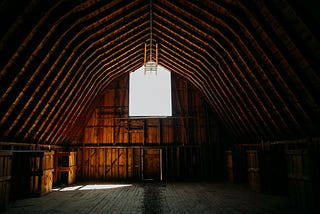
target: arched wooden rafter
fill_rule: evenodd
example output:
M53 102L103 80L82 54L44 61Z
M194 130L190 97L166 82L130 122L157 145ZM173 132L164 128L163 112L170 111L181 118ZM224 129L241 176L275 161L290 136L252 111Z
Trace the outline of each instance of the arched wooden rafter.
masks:
M317 134L320 126L320 80L319 75L320 43L316 29L317 21L307 23L296 6L284 0L276 1L177 1L153 0L153 38L159 45L159 64L187 78L205 97L216 115L237 139L253 141L303 137ZM88 112L98 96L113 80L143 65L144 43L150 41L149 2L141 0L125 2L119 0L109 1L71 1L65 0L50 2L35 0L21 5L6 19L1 19L0 23L3 31L0 38L0 53L2 59L0 63L0 135L2 140L56 144L77 140L86 121ZM9 15L7 11L15 2L4 1L0 9L3 15Z

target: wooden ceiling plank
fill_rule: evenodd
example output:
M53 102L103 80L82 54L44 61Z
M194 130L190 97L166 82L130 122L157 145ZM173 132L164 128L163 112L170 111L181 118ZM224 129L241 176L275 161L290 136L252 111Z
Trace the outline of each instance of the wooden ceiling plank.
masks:
M104 64L100 69L98 69L109 75L100 75L100 77L96 78L94 83L90 84L91 88L84 91L92 91L96 93L93 95L89 93L90 95L89 97L95 98L101 91L101 84L98 83L100 82L105 82L107 77L109 79L113 72L108 72L108 70L114 70L114 68L112 67L118 67L117 65L121 65L117 68L116 69L120 73L123 73L123 70L119 69L123 66L129 66L132 61L136 62L139 57L141 60L142 56L141 54L140 56L136 53L140 52L140 48L141 47L137 46L137 50L129 55L129 54L124 58L120 56L118 62L113 65L113 66L109 67L108 64ZM81 103L77 105L67 105L70 106L75 106L72 108L77 108L74 114L69 114L62 124L61 126L57 126L54 128L60 128L56 131L52 132L50 132L45 141L51 141L57 139L60 135L64 136L68 129L72 130L68 127L75 127L74 125L78 118L81 114L86 109L85 107L90 105L91 102L89 101L86 102L86 99L81 98L76 100L81 100ZM51 138L50 140L51 135L56 135ZM128 63L123 63L126 62Z
M176 15L164 10L164 8L162 8L162 12L167 13L166 16L167 17L175 17L177 23L182 22L183 24L187 23L185 24L194 31L199 32L197 31L201 31L198 27L185 22L181 21L184 13L186 15L189 17L192 17L192 19L196 19L196 17L194 17L186 11L181 10L181 14ZM247 118L247 122L241 122L244 124L248 123L251 125L253 121L255 121L255 117L252 115L250 111L247 111L247 113L251 118L249 121ZM237 84L239 89L242 90L244 90L243 89L237 79L234 75L233 72L230 72L231 74L234 78L234 80ZM229 55L230 59L232 59L231 55L229 53L226 49L224 49L222 45L220 45L223 50ZM219 42L210 36L208 39L215 40L215 43L219 44ZM259 127L260 132L264 133L264 129L260 128ZM250 97L247 96L246 99L250 101ZM259 123L255 122L256 125L257 126L259 126ZM253 127L249 130L255 130L255 128ZM241 115L246 115L242 109L243 114ZM238 97L241 99L243 98L239 95ZM178 26L174 24L171 24L176 26L177 29L178 27ZM235 93L238 93L236 89L235 88ZM251 101L251 106L255 106L252 103ZM198 19L198 23L201 23L200 19L199 21ZM245 104L242 99L241 103L243 103ZM235 67L236 65L236 63L232 63L234 64ZM235 47L233 51L236 51ZM246 106L244 109L248 109ZM175 7L171 5L169 5L172 7ZM224 61L222 56L222 61ZM242 72L238 69L240 73ZM269 128L269 133L271 132ZM266 136L266 134L262 134L265 136ZM202 34L205 34L203 31ZM222 37L226 38L222 35ZM228 41L229 43L232 41ZM216 51L215 51L216 53L218 52ZM245 94L247 93L242 93Z
M303 83L298 75L301 72L302 68L295 68L292 66L300 62L304 67L302 76L310 76L311 78L315 78L314 81L319 82L320 78L316 75L314 70L312 68L311 64L308 63L306 58L304 57L299 49L285 29L285 26L281 25L281 24L271 12L269 8L265 5L261 11L261 15L263 15L274 30L275 35L285 44L287 53L281 50L275 54L279 60L282 70L283 75L281 75L279 70L279 75L281 83L285 90L284 90L288 95L285 97L290 97L291 104L288 103L288 107L290 106L295 107L296 116L297 115L301 114L300 118L295 118L302 128L308 126L308 122L304 121L301 121L301 118L308 121L312 121L316 113L319 109L316 99L318 97L313 97L309 91L307 86ZM282 5L286 5L285 7L286 11L290 6L282 0L281 2ZM292 80L295 87L291 87L286 83ZM288 55L289 53L292 60L288 59ZM313 45L317 45L316 41ZM279 7L278 3L275 6ZM308 32L304 32L305 34ZM318 46L320 48L319 43Z
M287 105L285 101L288 95L281 95L282 91L278 91L280 90L276 88L275 82L268 81L269 88L275 92L271 94L277 97L277 101L270 102L271 104L278 103L283 107L281 108L276 108L280 111L285 111L286 113L280 115L287 116L291 119L291 122L286 119L284 119L288 125L289 128L285 130L291 130L291 135L297 133L301 133L303 129L296 119L292 110ZM261 58L267 66L264 66L273 74L268 74L264 71L264 76L269 77L269 79L276 77L276 81L283 81L278 70L272 61L269 55L265 54L268 51L259 46L257 41L254 38L253 43L257 51L261 54ZM238 6L241 6L242 9L245 10L248 15L248 19L254 27L256 29L257 29L255 33L259 33L258 39L260 36L263 40L263 43L267 43L267 48L273 48L273 50L278 50L276 53L279 54L280 52L267 34L256 18L249 11L246 7L239 3ZM291 125L293 121L295 125L294 130ZM281 85L282 83L277 84Z
M255 102L251 102L250 105L254 107L254 110L259 117L262 122L266 124L270 122L270 125L266 126L270 128L269 130L269 134L273 132L281 129L278 125L273 119L274 111L278 114L276 117L280 116L278 111L273 110L276 108L270 109L266 108L268 102L264 102L265 98L270 101L269 95L265 91L261 84L253 73L248 67L248 61L246 62L245 58L240 55L242 54L236 54L237 58L239 58L242 65L246 72L241 72L242 69L238 69L240 76L244 80L245 84L249 86L251 92L250 99L252 97ZM231 13L225 8L219 5L215 2L210 2L210 8L214 7L217 13L221 13L220 17L216 17L214 13L207 11L208 6L202 7L198 6L191 2L188 2L187 5L192 8L192 10L197 12L207 19L218 24L227 29L234 35L236 35L237 40L237 44L241 46L244 51L250 54L246 55L255 61L255 60L249 49L243 43L244 40L245 42L248 38L252 40L255 37L252 37L245 25L242 24L235 15ZM237 32L236 32L226 24L228 23L231 24L230 20L234 20L239 27ZM264 97L258 96L255 89L257 87ZM250 78L250 81L253 81L255 88L248 82L249 80L245 75L246 73ZM242 32L247 37L241 38L240 36ZM235 46L233 50L238 50ZM272 131L270 129L275 127Z
M194 76L189 77L191 78L195 78L202 77L204 72L198 73L203 69L199 67L200 62L199 64L192 63L192 65L188 65L185 63L190 61L189 60L185 60L185 57L182 57L181 61L186 62L182 65L189 67L188 71L189 70L194 70L194 72L190 74ZM233 121L229 118L231 114L232 115L237 114L237 112L233 111L228 107L231 106L225 103L225 105L220 108L219 107L219 105L214 105L213 109L218 110L215 108L217 108L221 109L220 112L221 114L218 116L222 117L223 120L223 116L228 117L229 121ZM170 55L168 56L176 56L175 59L180 58L181 58L181 50L177 51L173 51L177 48L175 46L171 47L168 47L162 44L162 45L168 52L170 49ZM213 96L217 94L217 93L211 91L207 93L205 92L211 87L202 87L202 90L203 94L208 94L210 98L208 99L213 100L215 100L210 96L214 95ZM207 82L208 76L207 77L203 77L200 81L201 82ZM219 93L220 98L216 99L216 100L220 101L225 102L225 101L221 96ZM215 91L218 91L214 84L213 84L212 88L213 87ZM206 84L201 84L204 86L209 86L210 84L208 83ZM243 134L243 132L242 128L244 127L239 126L238 129L241 129ZM228 98L225 94L225 98L227 98L228 100ZM226 113L226 110L230 112ZM241 115L237 115L238 118ZM185 77L186 73L184 73ZM223 108L224 110L223 112L222 110ZM181 64L180 61L179 64ZM232 117L235 118L235 116Z
M97 69L101 70L102 69L98 67L99 64L103 64L104 61L109 62L106 64L110 64L110 67L107 69L111 69L114 65L115 63L117 64L119 60L127 59L127 54L126 52L121 54L120 57L115 55L118 52L113 53L114 54L108 54L110 52L112 53L114 51L112 49L108 49L108 50L105 55L107 54L109 55L108 56L107 58L103 57L100 57L104 59L98 63L97 66L96 66L92 68L93 70ZM99 85L102 83L96 82L93 83L83 84L86 88L82 90L84 91L88 90L87 87L91 87L91 85ZM141 43L142 45L144 40L143 38L139 40L135 39L135 43L132 43L133 46L136 42L138 44L134 47L139 48ZM95 80L99 77L94 77L96 78L91 78L92 81L97 81ZM115 48L115 50L121 51L123 49ZM104 73L100 73L105 75L105 71L101 71ZM136 37L137 35L138 34L133 35ZM130 43L132 42L128 42L126 43ZM92 72L95 73L96 75L96 72ZM68 105L65 106L68 107ZM119 44L121 44L120 42Z
M38 55L39 52L44 45L47 41L51 33L52 34L54 31L56 26L54 25L44 38L44 39L40 41L38 46L37 47L28 59L24 65L24 66L22 69L22 71L24 71L28 70L28 67L34 58L34 57ZM50 55L51 54L49 54L45 56L44 60L41 64L36 70L33 74L29 81L24 88L24 89L17 98L15 102L18 102L22 97L24 95L23 92L28 89L28 84L29 86L33 79L34 79L36 75L38 75L42 66L46 61ZM48 19L49 15L45 15L39 22L37 25L42 25L44 24L44 20ZM35 29L28 37L25 41L30 41L35 31ZM13 108L12 108L7 112L10 113L11 113ZM67 14L69 14L75 11L77 11L77 9L74 10ZM22 114L25 109L24 107L20 115L22 115ZM17 123L15 123L10 127L11 128ZM48 52L50 53L54 52L52 50ZM24 74L22 73L24 72L20 72L20 75ZM32 100L34 96L31 96L31 98ZM26 108L29 105L25 105ZM46 73L49 74L50 74L50 72ZM66 15L62 17L64 18ZM52 12L52 11L53 10L49 11ZM61 17L60 21L62 19ZM9 129L10 132L11 129Z
M124 29L128 26L124 25L126 26L122 26L121 29ZM110 28L108 27L109 28L104 28L104 30L106 30ZM74 40L76 37L76 36L72 39ZM80 32L78 33L83 33L84 32ZM133 11L131 14L134 13ZM71 53L74 54L74 53L75 52ZM133 20L136 21L138 20ZM70 40L70 42L69 45L71 42ZM79 21L78 20L78 22L79 22ZM78 34L78 35L79 35L80 34Z

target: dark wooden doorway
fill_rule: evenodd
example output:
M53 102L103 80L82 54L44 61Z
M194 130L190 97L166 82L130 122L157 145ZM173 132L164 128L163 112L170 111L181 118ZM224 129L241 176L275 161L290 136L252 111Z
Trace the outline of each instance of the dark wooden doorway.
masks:
M146 180L160 180L161 169L160 168L160 149L144 149L143 152L143 179Z

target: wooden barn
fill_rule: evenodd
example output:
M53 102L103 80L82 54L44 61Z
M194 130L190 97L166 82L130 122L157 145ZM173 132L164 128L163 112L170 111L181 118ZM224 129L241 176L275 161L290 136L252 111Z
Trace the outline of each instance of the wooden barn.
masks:
M320 6L316 0L293 1L289 0L200 0L196 1L140 0L58 0L54 1L34 0L27 1L1 0L0 5L0 206L1 211L12 213L47 213L64 208L69 212L92 213L129 213L249 213L284 213L282 209L308 211L319 209L320 197ZM80 191L91 184L125 186L116 190L100 189L96 186L92 190ZM214 197L225 194L230 191L229 195L214 202ZM149 82L166 76L165 82ZM64 188L75 189L72 193L64 194ZM76 204L69 200L78 196ZM267 205L280 200L279 205ZM86 209L78 208L87 202ZM141 112L134 113L135 105ZM113 196L110 191L120 191ZM266 204L255 202L258 198Z

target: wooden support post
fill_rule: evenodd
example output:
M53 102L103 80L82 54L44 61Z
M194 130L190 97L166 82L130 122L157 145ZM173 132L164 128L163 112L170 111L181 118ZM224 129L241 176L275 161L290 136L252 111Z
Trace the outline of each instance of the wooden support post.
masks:
M168 167L169 169L168 165L169 167L168 162L168 146L166 146L165 149L165 157L166 171L166 178L167 180L169 174L169 170Z
M116 159L117 161L117 176L119 179L120 175L120 157L121 153L120 152L120 148L118 148L116 149L117 153Z
M128 144L131 145L131 139L130 126L130 120L127 120L127 126L128 140Z
M174 149L173 147L169 147L170 153L170 169L169 173L171 177L171 178L175 178L176 174L176 172L174 164Z
M130 154L130 149L128 148L126 148L126 156L125 160L126 168L126 174L125 179L128 180L130 179L130 164L131 162L129 160L130 155L129 152Z
M88 155L88 178L91 178L91 174L90 165L91 159L90 161L91 157L91 148L89 148Z
M103 173L104 171L103 175L103 179L106 180L106 163L107 157L106 148L103 148L104 159L103 164Z
M160 140L159 144L162 145L163 143L163 122L161 118L159 118L159 136L160 134L159 139L160 137L159 142Z
M162 162L162 148L160 148L160 181L164 180L163 179L163 175Z
M146 145L147 133L147 121L145 118L143 121L144 126L143 124L143 128L144 134L143 145L145 146Z
M116 123L119 127L120 125L120 124L119 120L118 120L114 118L113 119L113 137L112 142L113 140L112 144L115 145L116 143Z
M39 158L39 169L37 170L38 172L37 171L38 175L37 177L38 179L38 185L35 193L39 194L38 193L41 195L42 184L42 180L43 178L41 177L45 176L43 168L43 157L44 157L42 154ZM36 177L35 175L34 177Z
M142 147L140 150L141 165L140 169L141 167L141 179L144 180L144 152Z
M179 179L180 176L180 151L179 147L176 147L176 174Z

